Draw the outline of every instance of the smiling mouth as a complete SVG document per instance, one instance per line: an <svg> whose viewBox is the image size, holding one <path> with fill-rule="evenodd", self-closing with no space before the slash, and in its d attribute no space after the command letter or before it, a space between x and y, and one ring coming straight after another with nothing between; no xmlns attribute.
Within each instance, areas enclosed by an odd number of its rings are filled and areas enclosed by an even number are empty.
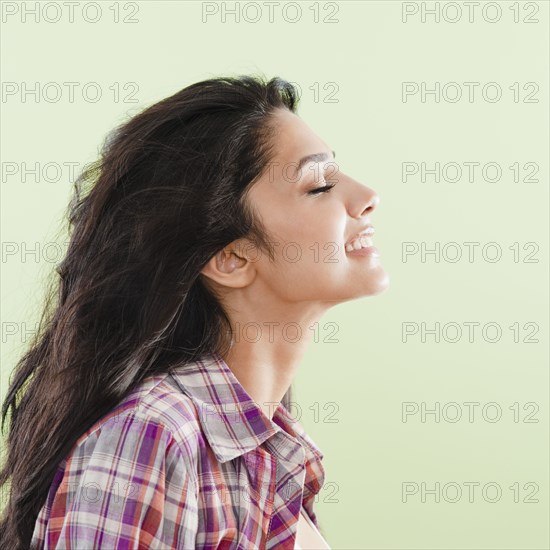
<svg viewBox="0 0 550 550"><path fill-rule="evenodd" d="M346 251L350 251L353 249L358 249L364 246L372 246L371 238L375 231L373 226L369 224L360 231L349 240L344 246Z"/></svg>
<svg viewBox="0 0 550 550"><path fill-rule="evenodd" d="M367 234L362 234L356 237L346 244L345 247L346 252L350 252L354 250L358 250L362 248L372 247L373 243L370 236L373 232L372 230Z"/></svg>

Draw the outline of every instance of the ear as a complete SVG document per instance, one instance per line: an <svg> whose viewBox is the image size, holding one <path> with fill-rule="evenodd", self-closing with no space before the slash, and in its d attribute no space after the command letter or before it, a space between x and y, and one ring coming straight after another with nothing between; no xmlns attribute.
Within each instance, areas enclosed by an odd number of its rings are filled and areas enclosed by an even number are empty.
<svg viewBox="0 0 550 550"><path fill-rule="evenodd" d="M256 272L254 264L239 250L237 241L235 241L221 250L213 256L203 268L201 273L221 286L235 288L241 288L250 284L254 278Z"/></svg>

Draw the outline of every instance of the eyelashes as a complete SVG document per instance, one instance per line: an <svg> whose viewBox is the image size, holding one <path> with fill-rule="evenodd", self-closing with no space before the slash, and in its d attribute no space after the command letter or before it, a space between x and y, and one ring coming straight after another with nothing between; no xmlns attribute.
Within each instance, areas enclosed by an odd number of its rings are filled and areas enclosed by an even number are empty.
<svg viewBox="0 0 550 550"><path fill-rule="evenodd" d="M335 185L336 184L332 184L321 187L308 191L308 194L312 195L329 192Z"/></svg>

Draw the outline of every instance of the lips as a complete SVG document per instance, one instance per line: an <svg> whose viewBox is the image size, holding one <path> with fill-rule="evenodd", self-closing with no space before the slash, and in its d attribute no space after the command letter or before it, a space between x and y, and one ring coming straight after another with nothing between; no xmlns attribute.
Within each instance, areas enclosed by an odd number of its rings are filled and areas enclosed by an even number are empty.
<svg viewBox="0 0 550 550"><path fill-rule="evenodd" d="M374 228L371 224L351 238L345 245L345 249L349 244L353 244L353 242L357 239L363 237L367 237L370 241L370 236L374 234Z"/></svg>

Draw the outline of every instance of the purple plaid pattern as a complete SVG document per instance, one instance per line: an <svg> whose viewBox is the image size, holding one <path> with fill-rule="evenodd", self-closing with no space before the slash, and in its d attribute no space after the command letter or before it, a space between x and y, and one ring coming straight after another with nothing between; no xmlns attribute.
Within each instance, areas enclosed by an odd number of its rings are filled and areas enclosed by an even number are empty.
<svg viewBox="0 0 550 550"><path fill-rule="evenodd" d="M37 518L31 545L33 549L274 549L293 550L301 505L319 529L313 503L325 480L321 451L282 404L278 404L271 421L248 395L220 355L213 354L164 374L148 377L116 407L81 436L57 470L46 501Z"/></svg>

